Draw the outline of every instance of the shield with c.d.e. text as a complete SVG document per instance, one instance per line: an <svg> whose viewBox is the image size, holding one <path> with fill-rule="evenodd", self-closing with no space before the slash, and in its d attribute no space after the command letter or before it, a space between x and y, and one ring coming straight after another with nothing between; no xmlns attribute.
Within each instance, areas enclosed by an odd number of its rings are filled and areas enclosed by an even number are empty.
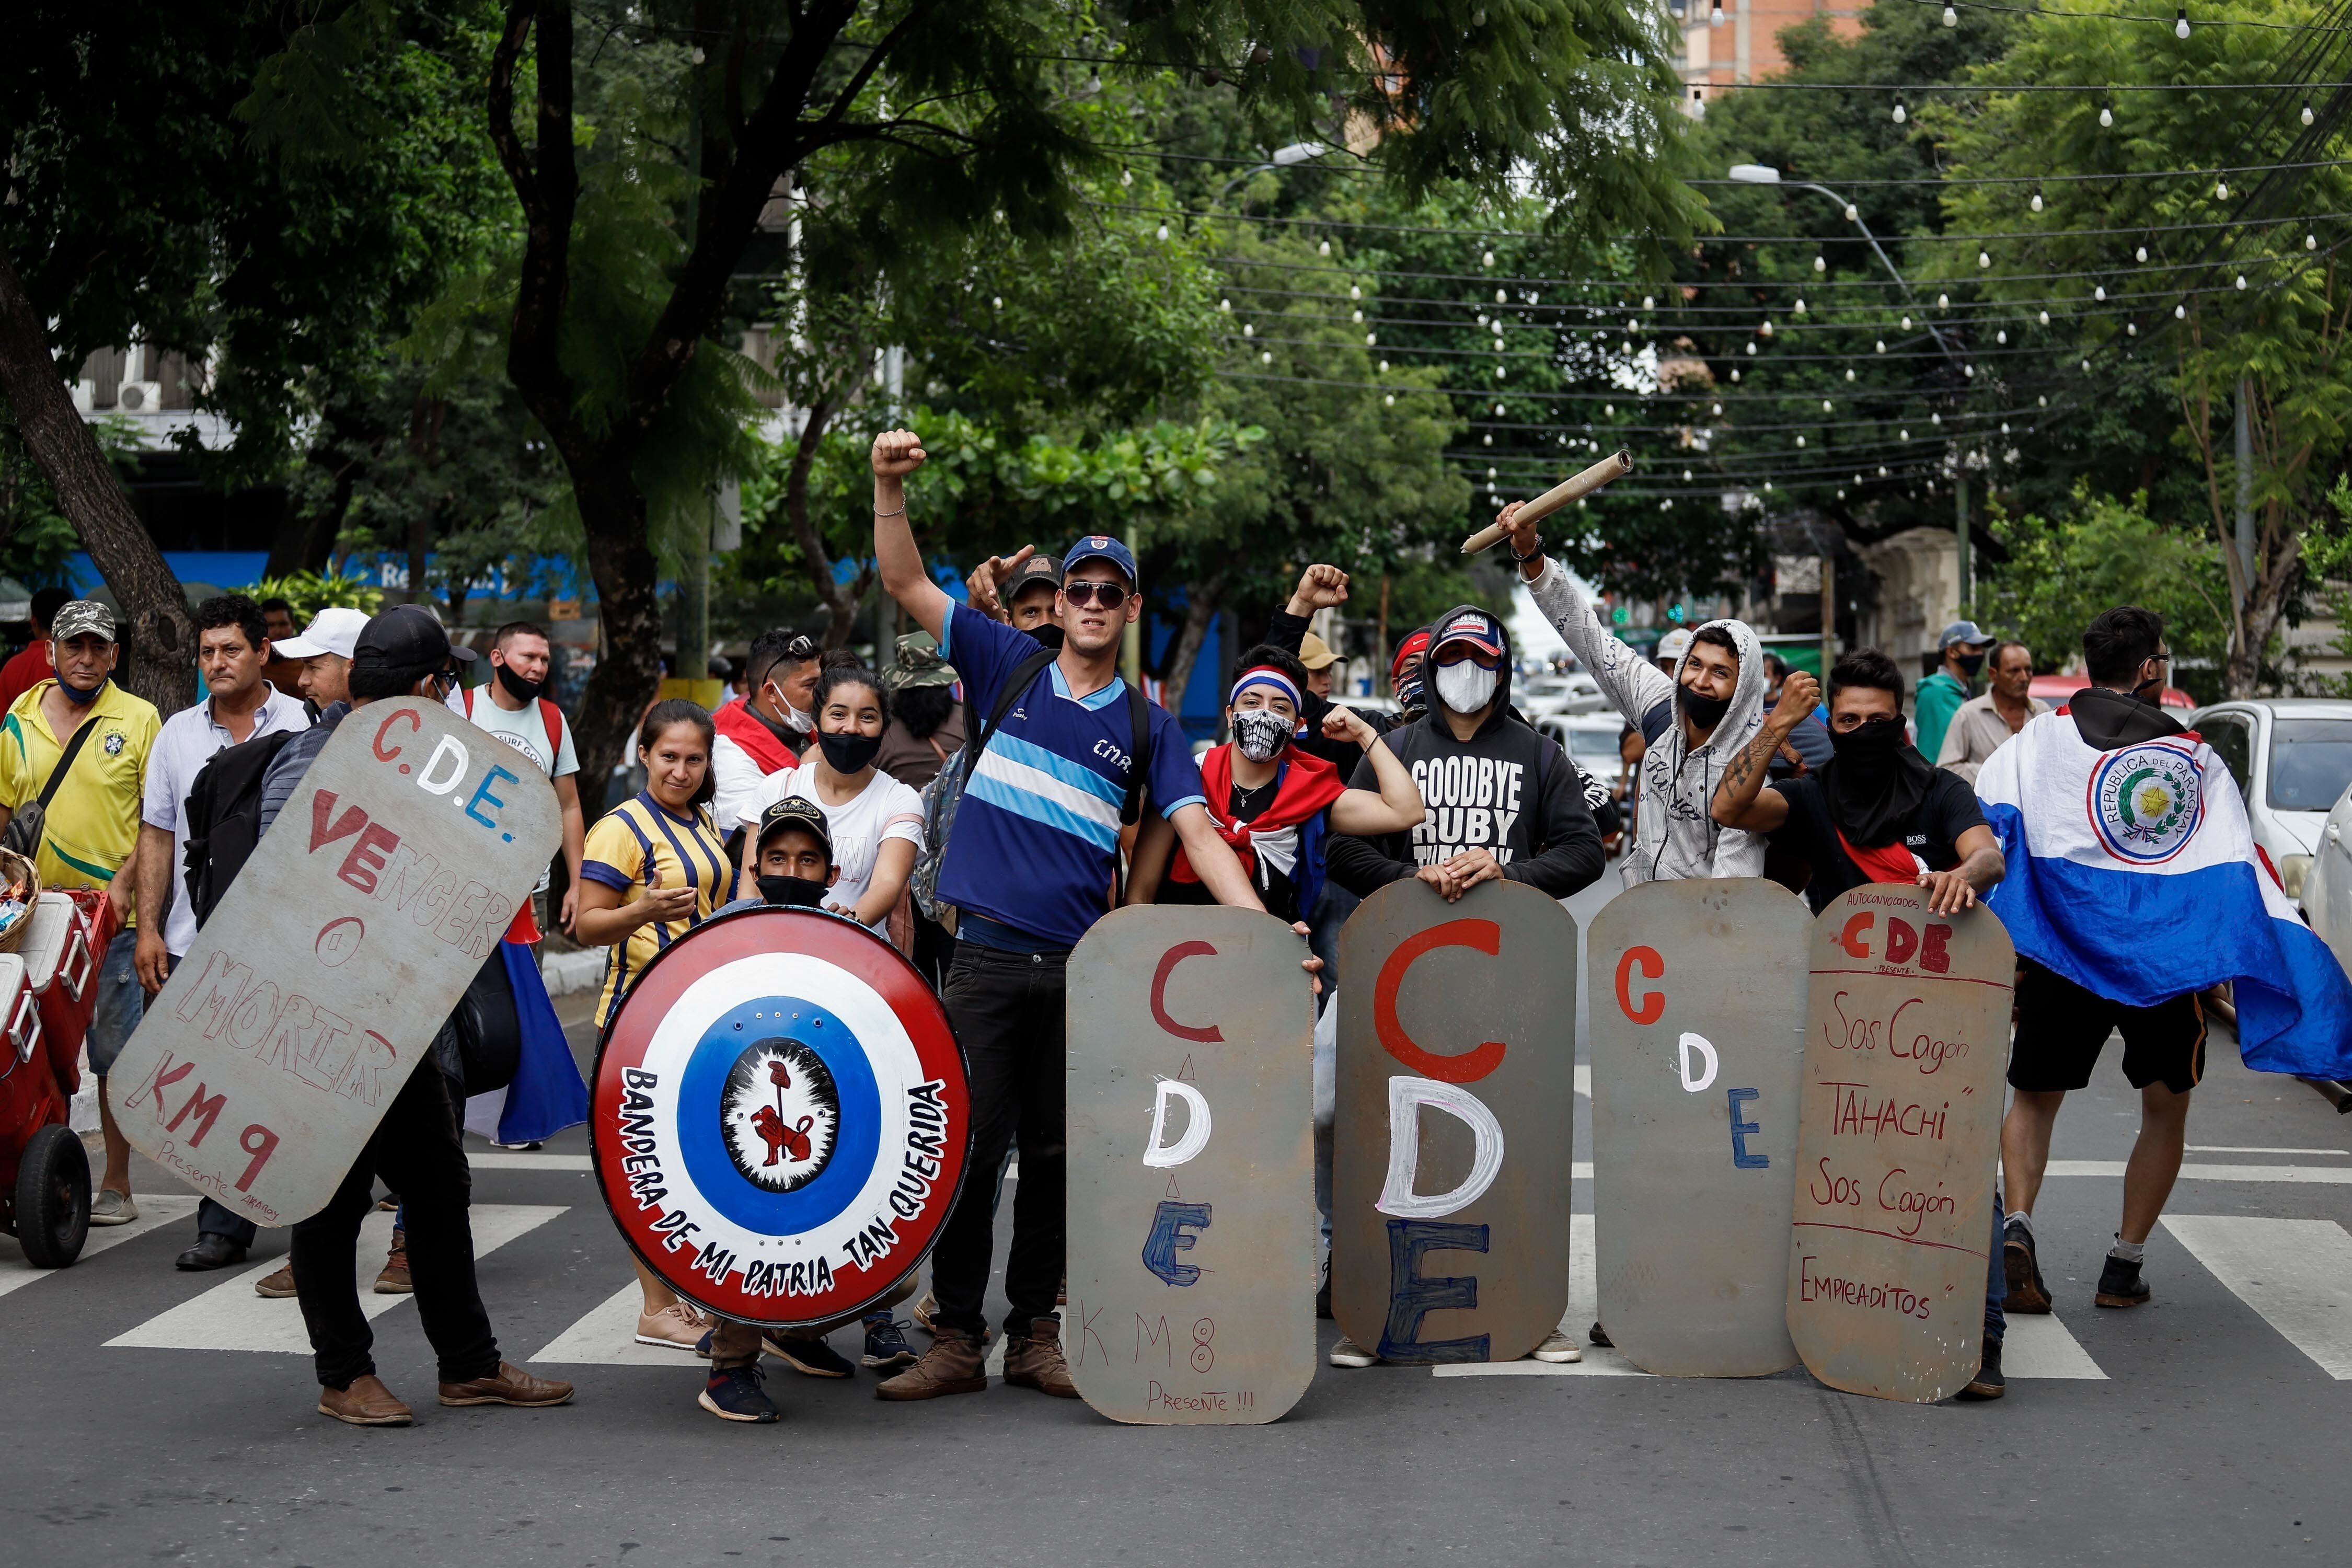
<svg viewBox="0 0 2352 1568"><path fill-rule="evenodd" d="M718 915L669 943L643 972L605 1028L597 1054L589 1124L599 1185L625 1242L677 1294L730 1320L774 1326L818 1324L866 1311L922 1260L951 1210L966 1168L970 1126L965 1064L938 998L898 950L856 921L818 910L761 906Z"/></svg>
<svg viewBox="0 0 2352 1568"><path fill-rule="evenodd" d="M407 698L370 702L344 716L199 931L110 1071L119 1124L131 1145L194 1188L260 1226L289 1226L324 1207L472 979L491 955L561 840L561 816L547 777L441 704Z"/></svg>
<svg viewBox="0 0 2352 1568"><path fill-rule="evenodd" d="M1312 1175L1312 986L1300 966L1307 946L1288 926L1259 911L1213 906L1128 907L1096 923L1067 964L1067 1300L1062 1331L1064 1353L1079 1393L1097 1411L1125 1423L1182 1425L1258 1424L1280 1418L1305 1391L1314 1373L1317 1223Z"/></svg>
<svg viewBox="0 0 2352 1568"><path fill-rule="evenodd" d="M1349 1337L1389 1361L1419 1364L1516 1360L1534 1349L1559 1324L1569 1297L1577 930L1559 902L1517 880L1486 881L1451 903L1420 880L1399 880L1369 897L1342 931L1333 1191L1333 1311Z"/></svg>
<svg viewBox="0 0 2352 1568"><path fill-rule="evenodd" d="M1618 895L1593 920L1587 941L1594 994L1591 1013L1594 1236L1600 1316L1612 1342L1637 1368L1669 1376L1763 1376L1797 1363L1785 1321L1787 1246L1794 1174L1811 924L1804 904L1772 881L1746 879L1648 881Z"/></svg>
<svg viewBox="0 0 2352 1568"><path fill-rule="evenodd" d="M1849 1392L1924 1404L1951 1395L1972 1377L1979 1362L2016 960L2000 920L1981 907L1946 916L1930 912L1921 889L1885 883L1850 889L1814 921L1786 1311L1789 1331L1808 1369L1823 1383Z"/></svg>

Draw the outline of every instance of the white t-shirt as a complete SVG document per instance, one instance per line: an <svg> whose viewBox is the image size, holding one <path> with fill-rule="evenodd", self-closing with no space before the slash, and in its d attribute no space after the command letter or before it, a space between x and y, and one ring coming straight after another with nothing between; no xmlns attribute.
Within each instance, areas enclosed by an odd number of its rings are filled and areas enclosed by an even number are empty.
<svg viewBox="0 0 2352 1568"><path fill-rule="evenodd" d="M142 822L174 835L167 892L171 906L163 929L168 952L184 957L197 934L196 921L187 897L184 871L188 830L184 809L187 795L202 768L219 751L236 742L229 731L215 720L209 698L166 718L151 752L142 800ZM311 723L300 702L264 683L264 700L255 711L249 739L279 732L300 732Z"/></svg>
<svg viewBox="0 0 2352 1568"><path fill-rule="evenodd" d="M769 805L798 795L824 809L834 841L835 862L841 875L824 901L850 910L868 891L882 843L895 837L913 844L919 856L922 848L922 805L917 791L877 769L866 786L856 798L837 805L826 803L819 793L814 759L800 767L764 776L740 820L748 830L756 831L759 816ZM879 933L887 929L887 912L871 926Z"/></svg>
<svg viewBox="0 0 2352 1568"><path fill-rule="evenodd" d="M476 726L528 756L551 779L575 774L579 768L572 731L561 710L553 710L557 743L551 749L545 711L536 700L513 712L498 705L488 686L453 691L446 705ZM544 893L551 883L551 868L542 875L534 890ZM467 697L471 697L471 712L467 711Z"/></svg>

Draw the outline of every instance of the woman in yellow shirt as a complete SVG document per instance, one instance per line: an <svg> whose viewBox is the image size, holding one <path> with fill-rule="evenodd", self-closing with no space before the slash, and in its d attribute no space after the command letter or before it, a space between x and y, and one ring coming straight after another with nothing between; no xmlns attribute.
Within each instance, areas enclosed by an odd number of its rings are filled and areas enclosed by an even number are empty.
<svg viewBox="0 0 2352 1568"><path fill-rule="evenodd" d="M715 790L709 761L714 732L709 714L690 701L673 699L655 704L641 724L638 754L647 772L646 789L598 821L586 837L575 928L583 943L609 946L606 973L595 1014L600 1029L609 1024L631 985L659 952L735 897L738 878L707 806ZM635 1337L639 1343L692 1351L709 1325L640 1263L636 1267L643 1300Z"/></svg>

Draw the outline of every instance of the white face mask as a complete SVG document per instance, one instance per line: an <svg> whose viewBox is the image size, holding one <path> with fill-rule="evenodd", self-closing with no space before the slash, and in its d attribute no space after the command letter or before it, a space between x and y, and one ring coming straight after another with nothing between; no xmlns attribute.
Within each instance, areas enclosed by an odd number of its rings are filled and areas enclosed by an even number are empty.
<svg viewBox="0 0 2352 1568"><path fill-rule="evenodd" d="M781 688L771 682L767 689L773 694L774 703L782 714L782 722L788 727L803 734L814 730L814 720L813 715L792 705Z"/></svg>
<svg viewBox="0 0 2352 1568"><path fill-rule="evenodd" d="M1468 714L1483 710L1492 700L1498 679L1496 671L1484 668L1467 659L1455 663L1440 665L1436 668L1435 685L1437 694L1447 709L1458 713Z"/></svg>

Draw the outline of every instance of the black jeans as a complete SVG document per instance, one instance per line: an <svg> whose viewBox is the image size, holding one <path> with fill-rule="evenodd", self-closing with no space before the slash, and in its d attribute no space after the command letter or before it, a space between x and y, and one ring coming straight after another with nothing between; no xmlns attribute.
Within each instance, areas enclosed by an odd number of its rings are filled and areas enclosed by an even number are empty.
<svg viewBox="0 0 2352 1568"><path fill-rule="evenodd" d="M973 1134L963 1188L932 1257L938 1323L976 1335L985 1328L983 1304L992 1259L995 1178L1009 1145L1018 1144L1020 1169L1013 1213L1013 1239L1006 1270L1007 1336L1026 1336L1032 1318L1053 1315L1065 1264L1066 1184L1066 950L1040 954L1013 953L961 941L941 998L970 1068Z"/></svg>
<svg viewBox="0 0 2352 1568"><path fill-rule="evenodd" d="M427 1058L411 1075L324 1210L292 1226L290 1261L320 1385L341 1389L373 1371L372 1329L360 1306L355 1276L357 1238L362 1218L373 1207L373 1183L379 1174L403 1199L414 1294L424 1330L436 1352L442 1383L459 1383L496 1373L501 1357L477 1286L469 1221L470 1172L459 1142L456 1110L446 1080Z"/></svg>

